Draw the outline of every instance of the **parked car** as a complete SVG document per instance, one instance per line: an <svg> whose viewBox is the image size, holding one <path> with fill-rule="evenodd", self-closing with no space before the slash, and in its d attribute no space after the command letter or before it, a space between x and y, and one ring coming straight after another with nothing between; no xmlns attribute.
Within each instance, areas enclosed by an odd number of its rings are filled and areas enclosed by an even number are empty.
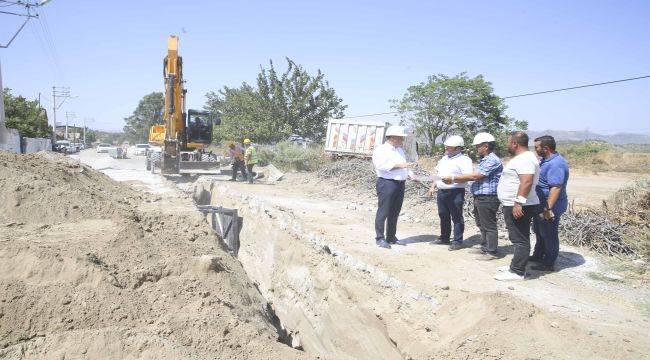
<svg viewBox="0 0 650 360"><path fill-rule="evenodd" d="M148 144L136 144L132 151L132 154L135 156L142 156L146 155L147 150L150 149L151 146Z"/></svg>
<svg viewBox="0 0 650 360"><path fill-rule="evenodd" d="M103 143L101 143L97 145L96 152L99 153L108 153L109 149L113 147L111 144Z"/></svg>
<svg viewBox="0 0 650 360"><path fill-rule="evenodd" d="M60 140L55 142L55 151L60 152L66 154L76 153L78 151L76 146L68 141L66 140Z"/></svg>
<svg viewBox="0 0 650 360"><path fill-rule="evenodd" d="M305 138L302 137L298 135L293 134L288 137L287 141L291 142L300 146L304 148L308 148L306 147L313 142L312 140Z"/></svg>

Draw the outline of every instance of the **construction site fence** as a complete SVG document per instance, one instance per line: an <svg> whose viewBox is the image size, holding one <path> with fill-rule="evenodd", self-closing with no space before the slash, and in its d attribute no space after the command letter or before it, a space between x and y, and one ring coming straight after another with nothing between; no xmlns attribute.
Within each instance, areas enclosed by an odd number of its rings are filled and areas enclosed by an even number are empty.
<svg viewBox="0 0 650 360"><path fill-rule="evenodd" d="M1 123L0 126L0 150L16 153L21 153L21 139L20 135L18 131L14 129L9 129L5 128Z"/></svg>
<svg viewBox="0 0 650 360"><path fill-rule="evenodd" d="M15 153L32 153L42 151L52 151L52 146L51 139L47 138L35 138L21 137L18 131L14 129L4 129L0 135L0 150Z"/></svg>

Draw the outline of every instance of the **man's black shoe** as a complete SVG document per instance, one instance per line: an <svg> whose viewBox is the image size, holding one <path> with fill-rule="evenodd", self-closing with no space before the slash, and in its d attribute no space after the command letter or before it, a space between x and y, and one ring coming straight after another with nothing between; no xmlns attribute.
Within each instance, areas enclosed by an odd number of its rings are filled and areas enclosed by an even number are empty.
<svg viewBox="0 0 650 360"><path fill-rule="evenodd" d="M453 251L458 250L462 248L462 245L457 243L453 243L449 246L448 250L450 251Z"/></svg>
<svg viewBox="0 0 650 360"><path fill-rule="evenodd" d="M431 245L446 245L450 244L450 241L448 240L443 240L440 239L430 242Z"/></svg>
<svg viewBox="0 0 650 360"><path fill-rule="evenodd" d="M387 239L387 242L392 245L399 245L403 246L408 245L405 242L396 238L390 238L392 239Z"/></svg>
<svg viewBox="0 0 650 360"><path fill-rule="evenodd" d="M532 265L530 268L531 270L545 272L554 272L555 270L554 266L550 265L543 264L540 264L536 265Z"/></svg>
<svg viewBox="0 0 650 360"><path fill-rule="evenodd" d="M383 240L376 240L376 243L379 247L387 249L391 249L391 246L387 241L382 239Z"/></svg>

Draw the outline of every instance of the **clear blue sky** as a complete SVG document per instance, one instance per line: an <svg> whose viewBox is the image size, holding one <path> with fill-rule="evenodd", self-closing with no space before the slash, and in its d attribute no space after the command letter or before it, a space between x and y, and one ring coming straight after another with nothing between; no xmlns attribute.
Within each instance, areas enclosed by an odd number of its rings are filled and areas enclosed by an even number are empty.
<svg viewBox="0 0 650 360"><path fill-rule="evenodd" d="M408 85L424 81L429 74L441 73L452 75L465 71L472 75L483 74L501 96L650 74L650 1L206 1L105 1L53 0L40 10L41 20L30 22L9 49L0 49L4 85L27 97L44 96L43 104L51 109L51 89L52 85L69 86L76 97L60 109L59 122L67 111L74 111L78 118L94 118L93 128L119 130L123 125L123 118L130 115L142 96L153 91L162 91L162 64L168 34L180 34L190 108L202 108L207 91L254 81L260 65L272 59L279 65L287 55L311 71L320 69L348 106L347 116L390 111L388 100L402 95ZM545 129L650 132L650 79L607 86L508 100L510 116L529 121L531 130ZM8 39L20 19L0 14L0 42Z"/></svg>

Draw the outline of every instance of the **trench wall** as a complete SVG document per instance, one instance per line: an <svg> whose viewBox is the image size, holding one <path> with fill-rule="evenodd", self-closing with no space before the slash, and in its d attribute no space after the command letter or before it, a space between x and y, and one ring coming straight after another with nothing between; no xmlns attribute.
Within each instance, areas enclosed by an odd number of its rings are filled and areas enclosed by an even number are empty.
<svg viewBox="0 0 650 360"><path fill-rule="evenodd" d="M437 335L429 329L435 328L434 313L439 303L431 296L424 294L375 268L361 263L337 249L327 246L323 236L311 232L293 216L289 210L267 204L258 199L235 193L216 182L200 181L195 184L193 197L198 204L237 208L244 220L240 238L241 245L238 257L250 277L257 285L263 296L271 303L283 326L293 340L294 345L314 354L333 359L381 359L426 358L432 355Z"/></svg>

